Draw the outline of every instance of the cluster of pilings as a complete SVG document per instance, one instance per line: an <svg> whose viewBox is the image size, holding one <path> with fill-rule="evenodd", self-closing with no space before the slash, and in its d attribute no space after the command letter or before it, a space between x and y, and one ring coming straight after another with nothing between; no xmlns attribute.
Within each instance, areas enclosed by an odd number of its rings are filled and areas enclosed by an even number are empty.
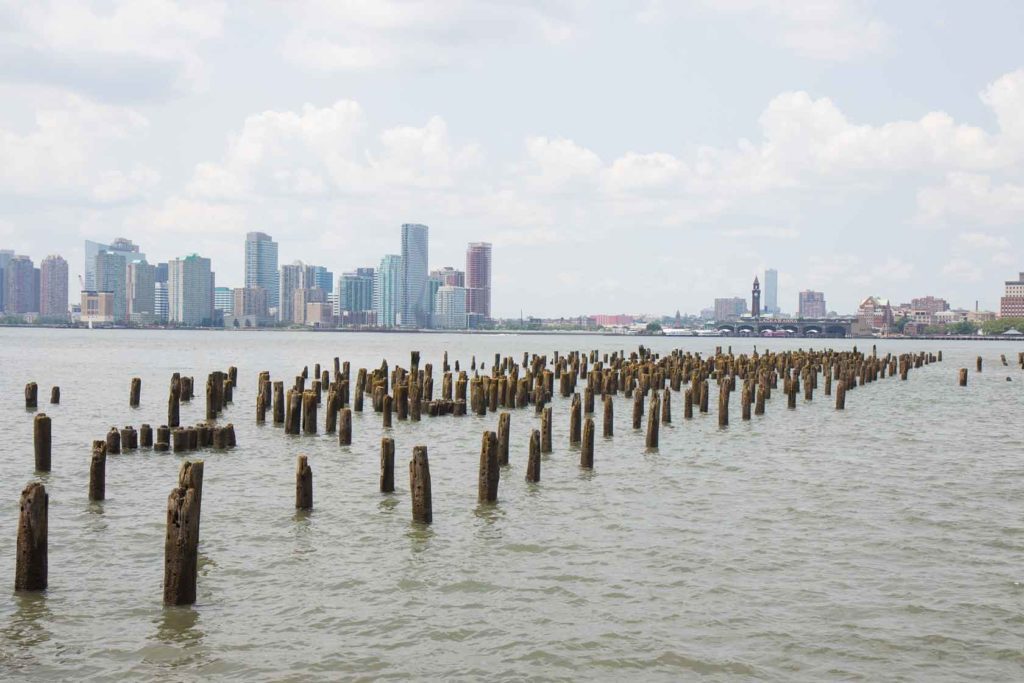
<svg viewBox="0 0 1024 683"><path fill-rule="evenodd" d="M432 364L420 365L420 353L412 351L409 370L383 362L378 369L359 368L352 384L349 363L334 359L333 373L316 365L307 389L308 365L287 391L265 371L257 376L256 423L265 423L267 410L288 434L317 435L319 406L324 404L324 432L337 434L342 447L352 444L352 412L362 412L367 397L385 429L426 416L466 416L468 406L474 415L498 414L496 429L483 431L478 469L478 503L491 505L497 501L501 470L510 463L511 411L531 407L540 427L529 432L526 480L535 484L541 480L542 454L552 452L553 397L556 392L569 403L569 446L579 450L581 468L595 467L595 405L600 397L603 439L614 439L614 399L620 395L632 403L632 428L644 431L646 449L658 449L662 425L672 425L672 393L683 395L683 423L709 411L709 385L717 384L719 427L730 426L730 394L738 391L741 421L764 415L773 390L782 389L788 410L796 410L802 387L803 402L813 401L820 385L825 396L835 395L835 409L845 410L847 393L887 377L907 379L911 370L943 359L928 353L877 356L876 351L791 351L733 355L720 349L710 356L677 350L663 356L641 346L636 352L603 354L596 352L522 356L522 362L496 354L489 372L473 358L468 372L443 358L440 393L435 397ZM237 368L209 373L206 389L206 422L189 427L180 426L179 403L192 399L193 378L174 373L170 386L167 424L153 430L150 426L111 428L104 439L93 441L90 466L89 499L104 500L106 456L143 448L182 453L205 447L234 448L234 425L215 425L237 386ZM195 602L197 553L204 463L184 460L176 486L168 498L165 549L164 602L170 606ZM22 493L15 587L28 590L46 588L47 496L42 483L30 483ZM428 524L433 521L428 447L416 445L408 466L413 521ZM313 508L313 471L307 455L297 456L295 508L306 510ZM36 470L50 470L51 420L41 412L34 419ZM386 435L381 439L379 491L388 494L395 490L395 440ZM133 378L128 402L134 409L140 405L141 380ZM33 382L25 390L26 408L35 409L37 390ZM1024 369L1024 352L1017 358Z"/></svg>

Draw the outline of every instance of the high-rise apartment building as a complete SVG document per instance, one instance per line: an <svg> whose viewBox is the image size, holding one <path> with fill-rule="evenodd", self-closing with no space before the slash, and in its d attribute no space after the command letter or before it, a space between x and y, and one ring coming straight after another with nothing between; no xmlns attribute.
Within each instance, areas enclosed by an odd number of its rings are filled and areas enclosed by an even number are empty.
<svg viewBox="0 0 1024 683"><path fill-rule="evenodd" d="M210 259L192 255L172 260L168 264L168 293L169 307L168 318L171 323L189 326L212 325L214 321L214 289L215 277L211 269Z"/></svg>
<svg viewBox="0 0 1024 683"><path fill-rule="evenodd" d="M5 297L4 293L5 289L5 274L7 266L12 258L14 257L14 252L11 250L0 250L0 312L5 312Z"/></svg>
<svg viewBox="0 0 1024 683"><path fill-rule="evenodd" d="M36 275L36 270L32 261L28 256L16 255L9 259L4 270L4 312L10 315L18 315L38 311L38 293Z"/></svg>
<svg viewBox="0 0 1024 683"><path fill-rule="evenodd" d="M825 299L823 292L808 290L804 290L799 293L798 308L798 316L801 318L824 318L827 314L827 309Z"/></svg>
<svg viewBox="0 0 1024 683"><path fill-rule="evenodd" d="M763 313L771 315L778 315L780 311L778 304L778 273L776 269L768 268L764 274L764 300Z"/></svg>
<svg viewBox="0 0 1024 683"><path fill-rule="evenodd" d="M441 329L465 329L467 325L466 302L467 288L445 285L438 288L436 295L436 301L434 315L434 327Z"/></svg>
<svg viewBox="0 0 1024 683"><path fill-rule="evenodd" d="M1018 280L1005 281L1004 290L1004 295L1000 300L1000 317L1024 317L1024 272L1020 272Z"/></svg>
<svg viewBox="0 0 1024 683"><path fill-rule="evenodd" d="M374 268L363 268L354 272L344 273L339 277L336 302L336 315L342 316L346 313L361 312L373 309L374 273Z"/></svg>
<svg viewBox="0 0 1024 683"><path fill-rule="evenodd" d="M720 321L736 320L746 312L746 300L738 297L731 297L729 298L715 298L714 314L715 320Z"/></svg>
<svg viewBox="0 0 1024 683"><path fill-rule="evenodd" d="M293 319L293 309L294 291L304 288L305 274L305 266L300 262L281 266L280 273L280 281L278 315L278 321L290 324Z"/></svg>
<svg viewBox="0 0 1024 683"><path fill-rule="evenodd" d="M247 287L233 289L233 298L232 313L236 318L255 317L258 325L268 317L268 296L266 290L261 287Z"/></svg>
<svg viewBox="0 0 1024 683"><path fill-rule="evenodd" d="M424 224L403 224L401 228L401 284L399 325L405 329L425 328L430 326L431 311L429 309L428 272L428 248L429 228Z"/></svg>
<svg viewBox="0 0 1024 683"><path fill-rule="evenodd" d="M157 320L156 301L156 267L142 259L127 264L127 284L128 318L131 322L139 324L149 324Z"/></svg>
<svg viewBox="0 0 1024 683"><path fill-rule="evenodd" d="M56 320L65 320L68 316L68 262L59 255L52 255L45 258L40 265L40 278L39 313L41 318Z"/></svg>
<svg viewBox="0 0 1024 683"><path fill-rule="evenodd" d="M448 266L442 268L431 271L429 275L430 279L439 281L443 286L466 287L465 271L458 270Z"/></svg>
<svg viewBox="0 0 1024 683"><path fill-rule="evenodd" d="M227 287L216 287L214 291L214 309L224 314L232 314L234 303L234 289Z"/></svg>
<svg viewBox="0 0 1024 683"><path fill-rule="evenodd" d="M95 291L102 292L110 292L113 296L112 312L115 323L122 323L128 321L127 290L127 261L123 253L101 250L96 256L95 261L96 265L94 274L95 282Z"/></svg>
<svg viewBox="0 0 1024 683"><path fill-rule="evenodd" d="M167 279L155 282L154 291L154 306L155 322L164 323L168 321L169 309L169 296ZM167 263L162 264L166 271Z"/></svg>
<svg viewBox="0 0 1024 683"><path fill-rule="evenodd" d="M491 315L492 244L484 242L476 242L468 244L466 256L465 286L467 290L467 314L470 327L477 327L479 323L490 319Z"/></svg>
<svg viewBox="0 0 1024 683"><path fill-rule="evenodd" d="M277 308L279 304L278 244L267 234L260 232L250 232L246 234L245 249L245 265L244 288L262 287L266 292L268 308Z"/></svg>
<svg viewBox="0 0 1024 683"><path fill-rule="evenodd" d="M85 241L84 283L86 290L97 290L96 269L96 256L102 251L123 256L126 264L134 261L145 260L146 256L140 250L139 246L125 238L116 238L112 243L104 244L89 240Z"/></svg>
<svg viewBox="0 0 1024 683"><path fill-rule="evenodd" d="M385 255L382 259L380 265L375 274L375 280L373 292L373 307L377 317L377 324L382 327L393 327L397 326L402 298L401 294L403 277L402 257L398 255Z"/></svg>

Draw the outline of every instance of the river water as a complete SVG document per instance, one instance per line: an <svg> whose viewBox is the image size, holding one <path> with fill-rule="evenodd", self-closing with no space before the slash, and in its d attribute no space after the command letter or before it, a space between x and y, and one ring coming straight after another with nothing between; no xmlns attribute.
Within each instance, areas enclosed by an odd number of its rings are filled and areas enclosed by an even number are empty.
<svg viewBox="0 0 1024 683"><path fill-rule="evenodd" d="M642 433L630 429L631 400L617 398L613 439L596 438L594 471L580 470L578 450L568 446L568 401L554 398L554 453L545 457L539 485L524 482L529 431L540 426L531 409L512 412L511 465L502 472L497 506L476 505L480 434L497 426L497 415L432 418L395 424L397 493L378 494L380 418L371 411L354 415L352 447L339 447L334 435L287 436L279 426L254 424L256 379L261 369L288 384L303 366L348 359L354 368L408 363L412 348L434 366L438 393L442 351L466 366L472 354L489 366L495 353L635 350L636 344L710 352L720 343L738 352L815 346L870 347L871 340L784 340L263 332L92 331L0 329L0 586L0 679L235 678L249 680L440 679L551 680L677 680L699 676L712 680L1019 680L1024 678L1024 374L1014 364L1022 343L878 341L878 354L943 349L945 361L851 391L841 413L822 394L790 411L781 392L772 396L765 417L741 423L736 399L731 426L719 430L714 411L684 423L679 395L657 452L645 452ZM182 457L146 451L107 457L107 501L87 501L89 444L115 425L165 422L168 380L175 370L196 377L196 401L181 406L183 425L203 420L205 375L233 364L239 368L239 385L223 419L234 423L239 445L234 451L192 454L205 460L198 603L186 609L161 606L165 509ZM49 491L49 590L40 595L12 592L19 491L35 478ZM426 529L411 522L407 467L413 445L429 446L435 523ZM53 417L53 472L33 473L32 413L24 410L22 389L29 380L40 384L40 409ZM314 511L294 511L295 458L307 453L314 473ZM127 407L132 376L142 377L142 406ZM956 386L959 367L971 367L968 388ZM53 384L63 389L59 407L46 404ZM978 353L986 359L983 373L973 371Z"/></svg>

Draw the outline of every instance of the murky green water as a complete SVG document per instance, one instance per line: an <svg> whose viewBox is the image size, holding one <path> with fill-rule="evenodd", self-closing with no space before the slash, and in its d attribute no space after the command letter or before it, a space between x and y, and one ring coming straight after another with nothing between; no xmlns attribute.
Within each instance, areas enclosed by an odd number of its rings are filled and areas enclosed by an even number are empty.
<svg viewBox="0 0 1024 683"><path fill-rule="evenodd" d="M439 371L442 351L466 365L472 352L488 363L500 353L635 349L636 344L709 352L719 343L739 351L808 347L808 340L651 339L596 337L0 330L0 587L0 677L6 679L237 678L249 680L452 679L679 680L703 675L710 679L1014 680L1024 678L1024 373L1013 365L1022 344L879 341L878 353L943 349L946 361L913 371L908 382L887 379L848 394L846 411L837 413L822 395L790 412L781 393L773 395L764 417L743 424L735 401L733 425L720 431L713 413L683 423L681 399L655 453L630 426L630 400L617 398L615 438L597 438L594 471L582 471L568 441L568 402L554 399L554 452L544 460L540 485L524 482L529 431L540 425L532 409L512 412L512 466L502 471L498 505L480 508L476 496L480 433L496 427L496 416L395 421L397 494L378 494L380 420L372 411L354 415L354 445L340 448L333 435L296 437L254 422L257 372L288 381L304 366L340 357L356 367L407 363L412 348ZM89 443L115 425L165 422L167 385L172 371L196 376L198 395L208 371L237 365L240 385L223 419L235 423L239 448L205 454L199 599L193 608L164 608L161 603L165 506L182 458L145 451L107 458L107 501L87 501ZM50 589L40 596L12 593L19 491L37 477L50 493ZM435 523L427 529L411 524L406 463L415 444L429 446ZM40 383L40 409L53 416L53 472L33 474L31 413L24 411L22 388L31 379ZM309 454L314 473L314 511L294 511L294 457ZM130 377L143 377L142 407L127 407ZM204 400L182 405L183 425L203 419ZM968 388L956 387L957 368L972 367ZM46 405L52 384L62 386L61 406ZM984 373L972 371L977 354L985 356ZM828 346L845 349L855 342L830 339Z"/></svg>

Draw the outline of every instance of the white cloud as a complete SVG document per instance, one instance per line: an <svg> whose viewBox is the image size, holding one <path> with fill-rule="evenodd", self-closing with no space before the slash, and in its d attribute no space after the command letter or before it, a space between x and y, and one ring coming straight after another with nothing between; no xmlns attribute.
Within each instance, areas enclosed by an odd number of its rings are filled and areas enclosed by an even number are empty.
<svg viewBox="0 0 1024 683"><path fill-rule="evenodd" d="M982 276L982 271L973 261L963 258L956 257L950 260L942 267L943 274L953 279L971 282L976 282L981 280Z"/></svg>
<svg viewBox="0 0 1024 683"><path fill-rule="evenodd" d="M356 71L376 68L409 67L419 69L436 67L454 62L471 47L482 48L518 41L558 44L572 40L576 33L577 0L559 0L544 2L489 0L307 0L285 4L288 24L293 27L282 43L281 50L287 60L302 67L322 71Z"/></svg>
<svg viewBox="0 0 1024 683"><path fill-rule="evenodd" d="M0 192L26 197L54 198L105 203L117 203L140 198L159 182L159 174L153 169L140 163L131 163L126 170L113 165L117 150L123 150L146 134L148 127L147 119L131 109L97 104L76 96L65 96L59 108L37 110L32 128L23 132L0 128Z"/></svg>
<svg viewBox="0 0 1024 683"><path fill-rule="evenodd" d="M951 172L946 175L944 184L920 189L917 194L918 220L924 223L937 224L962 223L995 226L1019 223L1024 220L1024 185L1009 183L994 185L989 175L960 172Z"/></svg>
<svg viewBox="0 0 1024 683"><path fill-rule="evenodd" d="M1005 237L976 232L969 232L967 233L962 233L958 236L959 242L970 248L979 249L1008 249L1010 245L1009 241Z"/></svg>
<svg viewBox="0 0 1024 683"><path fill-rule="evenodd" d="M192 90L203 85L205 75L198 49L202 43L220 35L225 13L225 3L217 1L178 2L174 0L116 0L109 2L86 0L40 0L28 3L1 0L0 13L8 24L6 31L0 33L0 46L7 48L8 58L0 71L13 75L29 75L35 79L64 81L68 84L86 85L93 80L110 80L144 89L153 87L153 82L168 78L170 87ZM118 92L115 96L122 98L130 93ZM137 78L141 73L149 83Z"/></svg>
<svg viewBox="0 0 1024 683"><path fill-rule="evenodd" d="M759 226L754 227L726 229L721 232L725 236L735 238L761 238L775 240L793 240L799 238L801 232L795 228L787 227Z"/></svg>
<svg viewBox="0 0 1024 683"><path fill-rule="evenodd" d="M885 51L892 39L894 33L891 27L870 13L868 4L860 0L805 0L799 3L786 0L701 0L700 5L707 10L735 17L753 31L762 33L766 41L775 43L795 53L808 58L831 61L848 61ZM659 23L667 16L686 7L669 0L650 0L638 14L638 19L645 23Z"/></svg>

